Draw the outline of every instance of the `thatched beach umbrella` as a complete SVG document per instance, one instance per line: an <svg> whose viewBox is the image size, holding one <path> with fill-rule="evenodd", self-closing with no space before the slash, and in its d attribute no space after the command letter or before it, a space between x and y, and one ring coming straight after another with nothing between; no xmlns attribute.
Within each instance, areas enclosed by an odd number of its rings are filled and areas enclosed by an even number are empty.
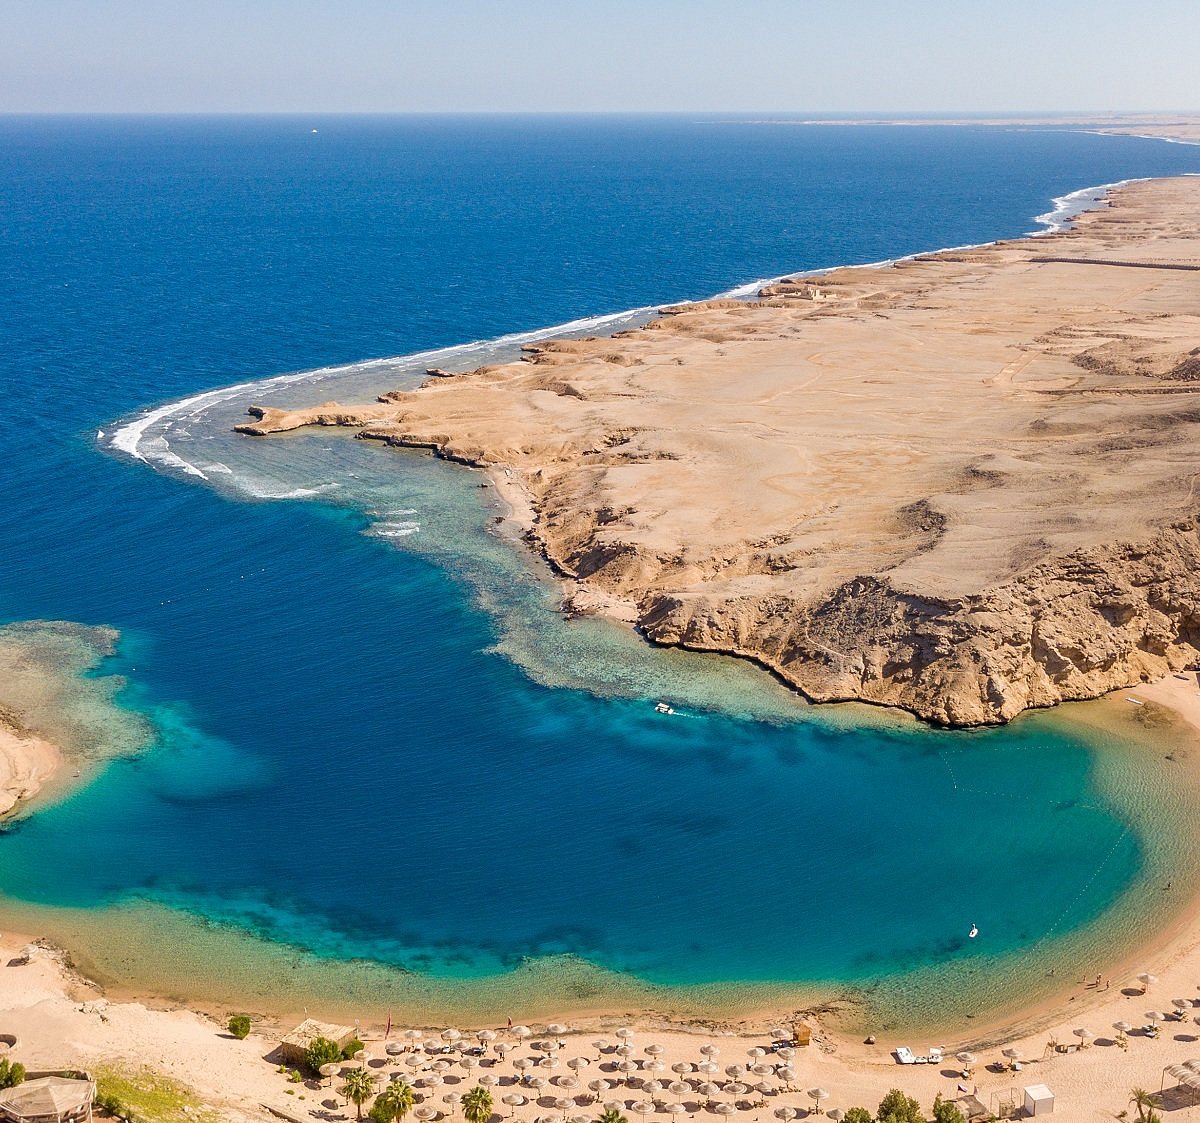
<svg viewBox="0 0 1200 1123"><path fill-rule="evenodd" d="M787 1028L781 1025L775 1025L768 1030L769 1036L774 1040L786 1040L791 1038L791 1031Z"/></svg>
<svg viewBox="0 0 1200 1123"><path fill-rule="evenodd" d="M677 1074L681 1075L690 1074L693 1070L693 1066L690 1062L680 1061L671 1065L671 1070Z"/></svg>
<svg viewBox="0 0 1200 1123"><path fill-rule="evenodd" d="M843 1119L845 1114L843 1110L839 1108L834 1108L827 1113L829 1119L833 1121L833 1123L839 1123Z"/></svg>
<svg viewBox="0 0 1200 1123"><path fill-rule="evenodd" d="M699 1063L695 1066L697 1071L703 1074L710 1075L717 1075L720 1071L719 1065L712 1061L705 1061Z"/></svg>
<svg viewBox="0 0 1200 1123"><path fill-rule="evenodd" d="M667 1089L674 1095L679 1096L686 1095L692 1091L690 1084L677 1080L671 1082L667 1085Z"/></svg>
<svg viewBox="0 0 1200 1123"><path fill-rule="evenodd" d="M576 1114L569 1117L568 1123L593 1123L591 1115L581 1114Z"/></svg>
<svg viewBox="0 0 1200 1123"><path fill-rule="evenodd" d="M773 1087L765 1082L760 1082L752 1086L752 1090L757 1092L764 1097L768 1095L774 1094L775 1090Z"/></svg>
<svg viewBox="0 0 1200 1123"><path fill-rule="evenodd" d="M646 1072L657 1073L662 1073L665 1069L665 1062L655 1059L642 1062L642 1070Z"/></svg>
<svg viewBox="0 0 1200 1123"><path fill-rule="evenodd" d="M645 1046L643 1052L652 1057L657 1057L663 1053L664 1047L660 1044L652 1043Z"/></svg>
<svg viewBox="0 0 1200 1123"><path fill-rule="evenodd" d="M730 1116L736 1113L737 1109L733 1104L723 1101L713 1105L713 1112L726 1116Z"/></svg>
<svg viewBox="0 0 1200 1123"><path fill-rule="evenodd" d="M1178 1018L1183 1020L1184 1014L1184 1010L1192 1008L1193 1003L1190 999L1182 998L1175 998L1170 1001L1178 1012Z"/></svg>
<svg viewBox="0 0 1200 1123"><path fill-rule="evenodd" d="M724 1092L735 1097L744 1094L749 1090L747 1086L738 1082L729 1082L724 1087Z"/></svg>
<svg viewBox="0 0 1200 1123"><path fill-rule="evenodd" d="M651 1114L655 1111L655 1106L653 1102L646 1100L639 1100L630 1104L630 1109L636 1113L644 1116Z"/></svg>
<svg viewBox="0 0 1200 1123"><path fill-rule="evenodd" d="M736 1064L726 1066L725 1071L726 1075L733 1079L737 1079L744 1075L746 1070L744 1066Z"/></svg>
<svg viewBox="0 0 1200 1123"><path fill-rule="evenodd" d="M1138 981L1142 983L1143 987L1143 994L1147 991L1150 986L1158 982L1158 977L1148 972L1139 974L1136 977Z"/></svg>
<svg viewBox="0 0 1200 1123"><path fill-rule="evenodd" d="M1165 1015L1160 1011L1156 1010L1146 1011L1145 1017L1151 1022L1156 1024L1165 1021Z"/></svg>
<svg viewBox="0 0 1200 1123"><path fill-rule="evenodd" d="M631 1038L635 1035L635 1031L629 1027L620 1027L615 1031L615 1035L623 1039L627 1040Z"/></svg>
<svg viewBox="0 0 1200 1123"><path fill-rule="evenodd" d="M707 1044L700 1047L699 1051L703 1056L711 1058L719 1055L720 1051L719 1047L714 1044Z"/></svg>
<svg viewBox="0 0 1200 1123"><path fill-rule="evenodd" d="M499 1082L499 1078L495 1075L491 1073L483 1073L477 1079L477 1083L481 1086L488 1088L495 1086Z"/></svg>
<svg viewBox="0 0 1200 1123"><path fill-rule="evenodd" d="M1134 1027L1128 1022L1123 1020L1113 1023L1112 1027L1122 1038Z"/></svg>
<svg viewBox="0 0 1200 1123"><path fill-rule="evenodd" d="M606 1111L624 1112L626 1108L625 1101L621 1100L608 1100L603 1103L603 1106Z"/></svg>
<svg viewBox="0 0 1200 1123"><path fill-rule="evenodd" d="M761 1047L756 1046L747 1050L747 1056L749 1057L755 1062L766 1056L766 1050Z"/></svg>
<svg viewBox="0 0 1200 1123"><path fill-rule="evenodd" d="M567 1026L559 1023L550 1023L547 1027L547 1031L551 1034L558 1036L564 1035L569 1031Z"/></svg>
<svg viewBox="0 0 1200 1123"><path fill-rule="evenodd" d="M388 1042L385 1046L385 1053L390 1057L395 1058L400 1056L405 1052L405 1048L400 1042Z"/></svg>
<svg viewBox="0 0 1200 1123"><path fill-rule="evenodd" d="M421 1104L414 1109L413 1113L416 1118L426 1123L437 1118L439 1114L438 1109L430 1104Z"/></svg>
<svg viewBox="0 0 1200 1123"><path fill-rule="evenodd" d="M591 1061L587 1058L582 1056L578 1056L567 1060L567 1066L577 1073L591 1064Z"/></svg>
<svg viewBox="0 0 1200 1123"><path fill-rule="evenodd" d="M422 1055L414 1053L407 1056L404 1062L407 1067L414 1069L420 1067L426 1063Z"/></svg>
<svg viewBox="0 0 1200 1123"><path fill-rule="evenodd" d="M597 1050L597 1060L599 1060L603 1053L611 1047L610 1042L606 1039L597 1039L592 1042L592 1047Z"/></svg>
<svg viewBox="0 0 1200 1123"><path fill-rule="evenodd" d="M500 1056L502 1060L515 1048L514 1044L507 1042L498 1042L493 1047L494 1051Z"/></svg>
<svg viewBox="0 0 1200 1123"><path fill-rule="evenodd" d="M553 1105L557 1110L565 1112L569 1110L574 1105L574 1101L567 1097L556 1097L553 1101Z"/></svg>
<svg viewBox="0 0 1200 1123"><path fill-rule="evenodd" d="M653 1095L657 1094L663 1090L663 1086L658 1080L651 1080L642 1082L642 1088L644 1092Z"/></svg>
<svg viewBox="0 0 1200 1123"><path fill-rule="evenodd" d="M337 1074L341 1066L339 1063L328 1063L320 1066L318 1071L321 1076L330 1080Z"/></svg>
<svg viewBox="0 0 1200 1123"><path fill-rule="evenodd" d="M480 1062L478 1058L470 1055L465 1055L459 1058L459 1065L463 1068L469 1070L473 1069L479 1066Z"/></svg>
<svg viewBox="0 0 1200 1123"><path fill-rule="evenodd" d="M808 1090L807 1096L814 1101L814 1111L819 1114L822 1110L820 1105L830 1098L830 1093L823 1088L819 1087Z"/></svg>
<svg viewBox="0 0 1200 1123"><path fill-rule="evenodd" d="M533 1067L536 1062L532 1059L527 1057L519 1057L514 1060L513 1065L516 1070L523 1072Z"/></svg>
<svg viewBox="0 0 1200 1123"><path fill-rule="evenodd" d="M437 1073L428 1073L421 1078L421 1082L422 1086L430 1088L440 1086L444 1081L443 1077Z"/></svg>
<svg viewBox="0 0 1200 1123"><path fill-rule="evenodd" d="M799 1113L798 1109L788 1106L781 1106L773 1110L773 1114L776 1118L786 1122L797 1117Z"/></svg>
<svg viewBox="0 0 1200 1123"><path fill-rule="evenodd" d="M442 1102L453 1107L461 1103L461 1094L454 1092L449 1092L442 1095Z"/></svg>
<svg viewBox="0 0 1200 1123"><path fill-rule="evenodd" d="M617 1055L623 1057L631 1057L635 1052L634 1046L624 1043L615 1047L614 1052Z"/></svg>
<svg viewBox="0 0 1200 1123"><path fill-rule="evenodd" d="M710 1098L717 1096L720 1092L720 1088L716 1083L710 1082L703 1082L697 1085L697 1092L705 1097Z"/></svg>
<svg viewBox="0 0 1200 1123"><path fill-rule="evenodd" d="M763 1077L775 1074L775 1068L767 1064L760 1063L752 1066L749 1070L754 1074Z"/></svg>
<svg viewBox="0 0 1200 1123"><path fill-rule="evenodd" d="M513 1035L521 1039L525 1039L532 1036L532 1030L527 1026L523 1025L513 1026L510 1031Z"/></svg>
<svg viewBox="0 0 1200 1123"><path fill-rule="evenodd" d="M546 1087L547 1082L545 1078L538 1076L532 1076L527 1079L526 1084L527 1086L536 1090L539 1090Z"/></svg>
<svg viewBox="0 0 1200 1123"><path fill-rule="evenodd" d="M594 1098L598 1100L603 1093L611 1089L613 1085L605 1079L594 1079L588 1083L589 1090L594 1094Z"/></svg>
<svg viewBox="0 0 1200 1123"><path fill-rule="evenodd" d="M447 1073L452 1066L450 1061L442 1059L432 1062L430 1068L435 1072L441 1074Z"/></svg>
<svg viewBox="0 0 1200 1123"><path fill-rule="evenodd" d="M572 1091L578 1089L580 1085L580 1081L578 1077L571 1075L565 1075L554 1078L559 1087Z"/></svg>
<svg viewBox="0 0 1200 1123"><path fill-rule="evenodd" d="M440 1036L443 1041L450 1043L456 1042L462 1038L462 1033L455 1028L450 1027L441 1032Z"/></svg>
<svg viewBox="0 0 1200 1123"><path fill-rule="evenodd" d="M495 1031L488 1029L482 1029L477 1031L475 1036L481 1045L485 1045L496 1040L498 1035Z"/></svg>
<svg viewBox="0 0 1200 1123"><path fill-rule="evenodd" d="M627 1076L638 1071L638 1067L637 1062L631 1059L626 1059L621 1061L615 1066L618 1071Z"/></svg>
<svg viewBox="0 0 1200 1123"><path fill-rule="evenodd" d="M1072 1034L1080 1039L1080 1048L1086 1047L1091 1039L1095 1036L1093 1032L1086 1028L1081 1027L1072 1030Z"/></svg>
<svg viewBox="0 0 1200 1123"><path fill-rule="evenodd" d="M561 1064L560 1059L556 1056L548 1055L541 1058L536 1062L539 1067L552 1070L558 1068Z"/></svg>
<svg viewBox="0 0 1200 1123"><path fill-rule="evenodd" d="M676 1102L668 1102L663 1105L663 1110L667 1113L673 1115L680 1115L686 1113L687 1109L684 1104Z"/></svg>
<svg viewBox="0 0 1200 1123"><path fill-rule="evenodd" d="M415 1043L424 1037L424 1031L418 1028L410 1028L404 1032L404 1036L409 1040Z"/></svg>
<svg viewBox="0 0 1200 1123"><path fill-rule="evenodd" d="M782 1046L775 1050L777 1056L787 1059L793 1058L796 1054L796 1049L791 1046Z"/></svg>
<svg viewBox="0 0 1200 1123"><path fill-rule="evenodd" d="M1002 1055L1006 1058L1014 1065L1022 1059L1021 1051L1017 1048L1013 1047L1002 1049Z"/></svg>

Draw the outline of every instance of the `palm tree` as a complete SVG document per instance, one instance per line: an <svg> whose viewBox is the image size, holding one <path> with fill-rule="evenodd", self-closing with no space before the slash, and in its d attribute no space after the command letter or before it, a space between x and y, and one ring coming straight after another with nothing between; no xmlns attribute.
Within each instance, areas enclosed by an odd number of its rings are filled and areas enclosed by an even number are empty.
<svg viewBox="0 0 1200 1123"><path fill-rule="evenodd" d="M362 1120L362 1108L375 1092L375 1077L364 1067L352 1068L346 1075L344 1083L339 1092L349 1101L355 1104L357 1112L356 1116L357 1120Z"/></svg>
<svg viewBox="0 0 1200 1123"><path fill-rule="evenodd" d="M378 1098L370 1113L372 1118L387 1123L397 1123L410 1113L414 1104L414 1095L412 1087L404 1081L398 1081L387 1086Z"/></svg>
<svg viewBox="0 0 1200 1123"><path fill-rule="evenodd" d="M598 1123L628 1123L627 1119L618 1109L612 1108L608 1108L599 1117Z"/></svg>
<svg viewBox="0 0 1200 1123"><path fill-rule="evenodd" d="M1140 1088L1133 1088L1131 1092L1130 1103L1137 1108L1139 1122L1146 1123L1148 1114L1153 1115L1152 1109L1158 1105L1158 1097Z"/></svg>
<svg viewBox="0 0 1200 1123"><path fill-rule="evenodd" d="M493 1101L489 1092L483 1086L476 1086L463 1095L461 1103L463 1115L467 1123L489 1123L493 1110Z"/></svg>

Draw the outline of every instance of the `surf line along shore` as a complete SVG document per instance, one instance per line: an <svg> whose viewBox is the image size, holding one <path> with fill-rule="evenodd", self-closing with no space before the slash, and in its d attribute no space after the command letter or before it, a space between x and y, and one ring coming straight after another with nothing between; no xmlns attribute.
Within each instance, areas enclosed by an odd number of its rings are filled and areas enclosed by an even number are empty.
<svg viewBox="0 0 1200 1123"><path fill-rule="evenodd" d="M1002 722L1029 708L1088 698L1180 669L1195 660L1200 608L1192 576L1200 563L1195 488L1200 430L1200 353L1195 308L1200 297L1200 178L1182 177L1126 184L1066 232L923 256L882 268L848 268L766 286L755 301L718 300L669 308L644 327L603 338L530 343L520 362L432 378L420 388L361 405L330 403L298 410L255 407L240 432L261 436L311 425L352 426L360 436L484 467L507 498L524 535L566 581L568 606L624 617L653 642L752 658L816 701L855 700L903 708L936 725L963 726Z"/></svg>

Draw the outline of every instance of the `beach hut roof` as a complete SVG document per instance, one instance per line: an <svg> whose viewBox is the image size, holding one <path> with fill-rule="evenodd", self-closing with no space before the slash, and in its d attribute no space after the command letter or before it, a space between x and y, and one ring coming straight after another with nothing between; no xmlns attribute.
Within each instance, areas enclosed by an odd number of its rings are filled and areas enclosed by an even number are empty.
<svg viewBox="0 0 1200 1123"><path fill-rule="evenodd" d="M47 1076L30 1080L0 1093L0 1118L17 1121L48 1121L54 1123L84 1116L94 1097L96 1087L92 1081L53 1076Z"/></svg>

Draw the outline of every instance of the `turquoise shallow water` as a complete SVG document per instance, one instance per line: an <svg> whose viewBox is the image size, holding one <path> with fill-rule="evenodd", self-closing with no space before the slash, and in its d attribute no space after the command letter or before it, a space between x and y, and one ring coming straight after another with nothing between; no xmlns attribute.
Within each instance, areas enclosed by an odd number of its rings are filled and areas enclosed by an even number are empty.
<svg viewBox="0 0 1200 1123"><path fill-rule="evenodd" d="M356 957L439 978L489 978L541 957L567 955L673 988L752 982L859 988L910 1012L955 998L964 1009L1060 964L1112 953L1125 937L1112 922L1138 905L1141 889L1176 859L1156 775L1131 787L1144 740L1135 729L1102 747L1072 724L1037 716L1000 731L949 735L855 708L810 712L764 676L737 663L654 651L605 623L559 621L554 588L487 528L494 511L476 473L321 433L253 443L227 433L249 400L306 401L332 396L330 381L309 379L217 397L148 422L127 444L150 464L109 447L118 418L145 403L361 356L400 354L733 287L761 275L1021 233L1058 193L1134 175L1193 170L1189 149L1126 139L974 130L716 130L681 121L326 122L318 150L297 122L5 122L6 382L27 427L15 435L0 520L7 556L0 615L114 625L122 639L100 673L127 676L120 707L149 719L151 749L113 764L72 798L10 828L0 840L0 889L13 901L86 911L146 901L338 961ZM400 361L342 369L337 394L391 387L425 364ZM683 711L675 718L653 712L661 696Z"/></svg>

